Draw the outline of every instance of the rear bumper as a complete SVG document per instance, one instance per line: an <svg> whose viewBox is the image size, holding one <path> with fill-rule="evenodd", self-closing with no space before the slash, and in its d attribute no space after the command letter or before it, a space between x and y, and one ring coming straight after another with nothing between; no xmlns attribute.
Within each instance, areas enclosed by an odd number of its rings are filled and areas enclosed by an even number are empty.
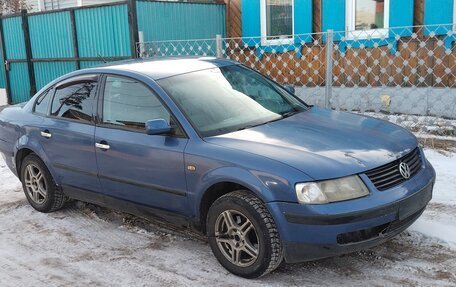
<svg viewBox="0 0 456 287"><path fill-rule="evenodd" d="M373 191L370 197L362 199L318 206L306 206L290 203L269 203L268 206L276 221L283 242L285 262L294 263L319 259L366 249L382 243L398 234L407 228L418 219L431 199L435 178L435 173L431 165L427 161L421 172L402 186L395 189L381 192Z"/></svg>

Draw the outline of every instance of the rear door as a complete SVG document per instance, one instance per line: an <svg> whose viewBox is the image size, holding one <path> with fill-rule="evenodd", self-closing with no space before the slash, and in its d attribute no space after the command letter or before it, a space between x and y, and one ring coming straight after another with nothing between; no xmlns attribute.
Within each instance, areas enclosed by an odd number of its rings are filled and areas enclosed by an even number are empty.
<svg viewBox="0 0 456 287"><path fill-rule="evenodd" d="M73 190L99 192L101 187L97 174L97 167L95 153L95 142L94 138L95 130L94 112L96 109L97 100L96 99L98 84L98 75L85 75L66 80L56 85L56 87L48 92L53 95L48 99L51 101L48 116L44 118L39 131L42 146L63 186L68 190ZM40 106L35 106L36 113L39 113Z"/></svg>
<svg viewBox="0 0 456 287"><path fill-rule="evenodd" d="M186 183L183 153L188 140L179 126L174 135L146 135L145 130L145 122L154 119L162 119L177 124L168 109L151 89L139 81L129 78L108 75L105 79L103 98L100 98L100 104L99 113L101 113L95 136L97 147L96 152L100 179L105 193L114 199L121 199L154 208L181 214L187 213Z"/></svg>

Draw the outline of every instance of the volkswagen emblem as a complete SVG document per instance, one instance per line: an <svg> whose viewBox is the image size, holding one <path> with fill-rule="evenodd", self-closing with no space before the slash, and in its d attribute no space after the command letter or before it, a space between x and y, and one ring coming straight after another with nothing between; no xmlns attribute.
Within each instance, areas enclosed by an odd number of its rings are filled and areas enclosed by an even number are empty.
<svg viewBox="0 0 456 287"><path fill-rule="evenodd" d="M402 161L399 165L399 170L401 175L406 179L410 178L410 168L407 163L403 162Z"/></svg>

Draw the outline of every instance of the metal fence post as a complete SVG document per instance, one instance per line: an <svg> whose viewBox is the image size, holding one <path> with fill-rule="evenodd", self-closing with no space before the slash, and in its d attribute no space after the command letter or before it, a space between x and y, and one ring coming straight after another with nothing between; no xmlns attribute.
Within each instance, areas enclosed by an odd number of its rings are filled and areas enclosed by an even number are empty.
<svg viewBox="0 0 456 287"><path fill-rule="evenodd" d="M220 58L223 56L222 45L222 36L219 34L217 34L216 37L216 55L219 59Z"/></svg>
<svg viewBox="0 0 456 287"><path fill-rule="evenodd" d="M27 10L22 10L21 12L22 24L23 34L25 46L26 58L28 69L30 84L30 95L31 97L37 92L36 87L35 75L34 70L34 66L32 60L32 49L30 39L28 20Z"/></svg>
<svg viewBox="0 0 456 287"><path fill-rule="evenodd" d="M75 60L76 59L75 63L76 65L76 69L78 70L81 68L80 67L79 46L77 36L77 29L75 19L75 13L74 9L71 9L70 12L70 21L72 36L73 52Z"/></svg>
<svg viewBox="0 0 456 287"><path fill-rule="evenodd" d="M326 59L325 64L326 62L325 83L325 108L330 108L330 101L332 97L332 79L333 79L332 75L333 61L332 56L333 52L334 36L333 30L327 30L326 37Z"/></svg>
<svg viewBox="0 0 456 287"><path fill-rule="evenodd" d="M138 25L137 14L137 4L136 0L128 0L128 18L130 33L130 42L131 54L132 58L137 58L140 56L138 51L137 50L137 44L139 41Z"/></svg>

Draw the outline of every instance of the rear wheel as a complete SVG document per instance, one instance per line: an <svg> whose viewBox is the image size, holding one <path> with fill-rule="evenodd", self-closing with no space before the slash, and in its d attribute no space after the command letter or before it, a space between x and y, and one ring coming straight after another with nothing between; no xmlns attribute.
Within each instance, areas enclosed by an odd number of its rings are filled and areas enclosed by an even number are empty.
<svg viewBox="0 0 456 287"><path fill-rule="evenodd" d="M41 212L52 212L62 208L65 202L65 197L62 191L58 188L43 161L35 154L29 154L23 161L21 167L21 178L24 192L29 203L33 208Z"/></svg>
<svg viewBox="0 0 456 287"><path fill-rule="evenodd" d="M221 265L234 274L246 278L255 278L263 276L272 271L281 263L283 256L281 243L278 232L272 217L263 202L251 194L245 191L236 191L231 193L227 194L216 200L210 208L207 220L207 227L210 245L215 256L221 264Z"/></svg>

